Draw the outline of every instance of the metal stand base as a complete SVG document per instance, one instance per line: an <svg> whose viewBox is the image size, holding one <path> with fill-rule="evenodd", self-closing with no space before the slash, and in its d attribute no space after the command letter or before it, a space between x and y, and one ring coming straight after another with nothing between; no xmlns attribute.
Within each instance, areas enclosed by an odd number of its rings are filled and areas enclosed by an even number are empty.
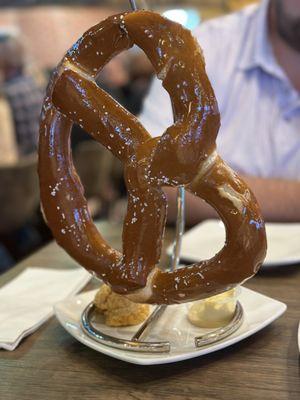
<svg viewBox="0 0 300 400"><path fill-rule="evenodd" d="M118 338L113 336L110 336L100 331L93 326L92 320L93 314L95 310L95 306L92 301L84 310L81 317L81 324L82 328L87 335L96 341L102 344L115 348L129 351L144 352L157 353L161 353L170 352L170 343L166 341L164 342L145 342L139 341L133 338L131 340ZM152 314L148 317L151 318Z"/></svg>
<svg viewBox="0 0 300 400"><path fill-rule="evenodd" d="M141 334L145 334L145 328L139 333L141 329L130 339L123 339L108 335L95 328L92 321L95 307L92 301L84 310L81 317L81 323L83 331L94 340L104 345L123 350L146 353L168 353L172 349L169 341L150 342L144 341L140 341ZM229 336L239 328L243 321L244 313L241 303L237 302L235 313L231 321L226 326L219 328L201 336L195 337L195 347L200 348L217 342ZM144 323L142 326L149 327L151 323L158 319L161 314L165 310L166 306L158 306Z"/></svg>

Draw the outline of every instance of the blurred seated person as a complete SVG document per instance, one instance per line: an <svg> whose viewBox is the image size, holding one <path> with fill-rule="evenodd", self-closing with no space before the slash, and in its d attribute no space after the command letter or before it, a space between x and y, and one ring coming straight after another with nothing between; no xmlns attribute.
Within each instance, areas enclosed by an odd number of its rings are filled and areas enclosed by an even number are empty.
<svg viewBox="0 0 300 400"><path fill-rule="evenodd" d="M217 141L218 150L222 158L243 177L255 194L261 206L264 217L269 221L300 221L300 37L300 0L262 0L260 4L250 6L236 13L203 23L194 33L203 49L206 62L206 69L217 97L221 118L221 126ZM140 118L145 127L153 136L157 136L173 123L170 101L167 92L163 90L160 82L156 80L152 86ZM214 210L204 202L187 193L187 224L195 224L206 218L216 217ZM171 221L175 219L176 212L175 201L175 188L166 188L169 201L169 217Z"/></svg>
<svg viewBox="0 0 300 400"><path fill-rule="evenodd" d="M24 48L20 40L15 32L7 30L0 30L0 94L2 101L6 101L9 108L13 124L15 138L19 157L25 156L34 153L37 149L39 122L39 118L44 92L43 88L40 87L32 75L26 72L26 58ZM8 122L0 119L0 130L5 131Z"/></svg>
<svg viewBox="0 0 300 400"><path fill-rule="evenodd" d="M17 34L13 29L1 28L0 33L0 165L1 178L0 193L0 209L5 217L1 219L0 234L0 273L12 266L17 260L25 256L36 247L42 244L40 233L35 225L39 225L38 213L39 201L36 168L37 160L36 155L38 139L39 118L43 97L43 87L37 83L36 78L29 70L24 48Z"/></svg>

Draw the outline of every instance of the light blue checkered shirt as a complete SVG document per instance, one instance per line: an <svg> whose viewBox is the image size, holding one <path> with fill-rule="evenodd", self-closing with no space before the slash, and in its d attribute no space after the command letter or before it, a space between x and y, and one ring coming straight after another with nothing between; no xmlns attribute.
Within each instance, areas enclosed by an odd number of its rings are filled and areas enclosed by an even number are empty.
<svg viewBox="0 0 300 400"><path fill-rule="evenodd" d="M300 94L292 86L284 72L275 60L268 38L267 27L267 15L269 0L264 0L260 6L250 6L237 13L203 23L194 33L204 51L208 74L215 91L221 114L221 126L217 142L219 153L234 169L242 173L262 177L274 177L300 180ZM168 95L162 88L160 81L155 80L145 101L140 120L153 136L159 136L172 122L172 114L170 101Z"/></svg>

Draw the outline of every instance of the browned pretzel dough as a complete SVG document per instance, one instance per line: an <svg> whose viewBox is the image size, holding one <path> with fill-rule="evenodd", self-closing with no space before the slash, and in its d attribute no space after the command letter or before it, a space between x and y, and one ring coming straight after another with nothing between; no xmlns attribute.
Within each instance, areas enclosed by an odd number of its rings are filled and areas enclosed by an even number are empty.
<svg viewBox="0 0 300 400"><path fill-rule="evenodd" d="M181 303L207 297L223 292L241 283L255 274L263 262L266 252L266 240L264 224L256 200L248 187L224 162L217 154L215 142L220 122L220 117L214 93L205 71L205 65L201 50L189 31L153 12L139 11L113 16L87 31L67 53L52 76L44 103L40 129L39 170L42 206L48 223L57 241L75 260L109 284L115 292L126 295L134 301L146 303ZM97 230L88 211L81 183L73 167L70 146L70 132L73 123L78 123L96 140L102 144L124 163L128 195L128 208L123 231L123 254L109 246ZM163 271L157 267L161 251L161 246L166 215L166 199L161 186L184 185L187 190L211 204L218 212L226 227L226 242L222 250L212 258L174 271ZM131 47L135 42L148 56L172 101L175 123L167 129L161 137L152 138L139 121L96 85L94 78L105 64L118 53Z"/></svg>

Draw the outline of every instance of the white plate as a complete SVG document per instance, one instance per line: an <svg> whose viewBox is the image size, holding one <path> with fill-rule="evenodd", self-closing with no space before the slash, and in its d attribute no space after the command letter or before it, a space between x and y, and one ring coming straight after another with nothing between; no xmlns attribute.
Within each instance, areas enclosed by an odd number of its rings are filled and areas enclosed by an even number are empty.
<svg viewBox="0 0 300 400"><path fill-rule="evenodd" d="M223 247L225 240L225 231L223 223L218 220L208 220L199 224L184 234L182 242L181 259L189 262L193 262L208 259L215 255ZM285 264L291 264L300 262L300 223L266 223L266 229L268 244L267 255L263 266L277 266ZM169 247L168 251L169 253L173 250Z"/></svg>
<svg viewBox="0 0 300 400"><path fill-rule="evenodd" d="M88 303L94 298L96 291L87 292L67 299L57 304L54 309L56 316L63 327L76 339L87 346L95 350L115 358L135 364L145 365L162 364L180 361L204 355L224 348L240 341L262 329L283 314L286 309L286 305L278 301L242 287L239 299L245 311L245 318L243 324L235 333L219 342L200 349L194 348L194 337L206 331L190 324L187 318L187 311L189 304L185 304L173 306L169 306L150 332L149 336L146 340L150 341L161 340L167 334L171 345L171 349L170 353L155 354L138 353L111 348L96 342L85 334L82 330L80 324L80 320L82 312ZM127 328L111 328L107 327L103 324L99 324L97 327L107 334L117 335L124 338L131 338L133 334L137 331L138 326Z"/></svg>

